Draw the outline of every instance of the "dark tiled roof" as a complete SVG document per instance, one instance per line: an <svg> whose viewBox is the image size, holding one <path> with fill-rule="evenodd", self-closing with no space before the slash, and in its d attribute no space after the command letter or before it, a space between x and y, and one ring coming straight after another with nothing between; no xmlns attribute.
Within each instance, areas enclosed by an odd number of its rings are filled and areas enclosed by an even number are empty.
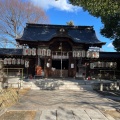
<svg viewBox="0 0 120 120"><path fill-rule="evenodd" d="M119 58L120 60L120 52L100 52L100 58L107 58L111 59L114 58L112 59Z"/></svg>
<svg viewBox="0 0 120 120"><path fill-rule="evenodd" d="M71 38L74 42L80 43L93 44L101 44L99 43L106 44L102 42L97 39L95 32L92 26L76 26L60 25L54 25L38 24L27 24L26 28L24 30L23 36L19 39L16 40L27 41L35 41L33 42L40 41L50 41L52 38L57 37L67 37ZM61 29L65 30L64 32L60 32Z"/></svg>
<svg viewBox="0 0 120 120"><path fill-rule="evenodd" d="M6 48L0 48L0 55L22 55L22 51L24 51L22 49L18 49Z"/></svg>

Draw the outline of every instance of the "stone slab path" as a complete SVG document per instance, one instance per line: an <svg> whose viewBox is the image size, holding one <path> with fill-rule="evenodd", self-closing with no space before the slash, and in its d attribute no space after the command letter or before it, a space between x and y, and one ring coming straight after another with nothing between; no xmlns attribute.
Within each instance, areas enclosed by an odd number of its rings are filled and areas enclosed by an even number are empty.
<svg viewBox="0 0 120 120"><path fill-rule="evenodd" d="M49 110L37 111L37 116L36 114L35 120L115 120L113 117L109 116L108 116L104 114L100 111L97 109L74 109L70 110L62 108L60 108L56 110Z"/></svg>
<svg viewBox="0 0 120 120"><path fill-rule="evenodd" d="M104 110L104 109L111 110L115 109L119 107L120 107L120 103L118 102L116 102L110 99L108 99L100 95L93 91L86 91L88 90L82 91L64 90L30 90L27 94L20 98L19 103L12 107L10 108L13 109L17 110L22 109L24 110L29 109L42 109L40 110L47 109L55 109L59 107L64 106L64 108L96 108Z"/></svg>
<svg viewBox="0 0 120 120"><path fill-rule="evenodd" d="M66 90L31 90L25 95L20 99L19 103L12 107L7 110L9 111L13 111L13 110L17 111L22 110L33 110L37 111L37 113L35 119L36 120L115 120L114 118L108 115L104 115L102 112L102 110L115 110L116 108L120 108L120 103L104 97L91 90L88 89L87 91L87 89L82 91Z"/></svg>

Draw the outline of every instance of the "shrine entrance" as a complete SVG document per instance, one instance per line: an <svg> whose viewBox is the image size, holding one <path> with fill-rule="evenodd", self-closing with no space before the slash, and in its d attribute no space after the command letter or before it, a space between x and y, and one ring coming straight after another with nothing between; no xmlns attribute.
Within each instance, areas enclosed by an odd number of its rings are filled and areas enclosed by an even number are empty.
<svg viewBox="0 0 120 120"><path fill-rule="evenodd" d="M61 78L59 77L63 78L61 77L65 78L69 77L70 65L71 64L70 61L71 58L70 58L72 55L72 45L73 47L72 43L71 43L69 38L63 38L57 39L59 38L53 38L51 41L51 43L49 47L51 51L51 77L57 77Z"/></svg>
<svg viewBox="0 0 120 120"><path fill-rule="evenodd" d="M62 62L61 64L61 60L57 59L59 60L52 60L52 72L51 76L54 77L68 77L68 72L69 64L69 60L62 60Z"/></svg>

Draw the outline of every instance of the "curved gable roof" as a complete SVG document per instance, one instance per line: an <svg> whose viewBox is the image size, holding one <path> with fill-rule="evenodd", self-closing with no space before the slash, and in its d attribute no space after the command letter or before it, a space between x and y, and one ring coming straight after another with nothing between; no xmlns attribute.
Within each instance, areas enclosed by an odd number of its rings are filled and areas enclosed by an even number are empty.
<svg viewBox="0 0 120 120"><path fill-rule="evenodd" d="M38 24L27 24L26 29L25 27L23 35L20 39L16 39L17 41L21 41L42 42L50 41L54 36L64 37L65 36L70 36L73 41L73 42L78 43L95 44L105 44L105 43L98 40L92 26L76 26L60 25L54 25Z"/></svg>

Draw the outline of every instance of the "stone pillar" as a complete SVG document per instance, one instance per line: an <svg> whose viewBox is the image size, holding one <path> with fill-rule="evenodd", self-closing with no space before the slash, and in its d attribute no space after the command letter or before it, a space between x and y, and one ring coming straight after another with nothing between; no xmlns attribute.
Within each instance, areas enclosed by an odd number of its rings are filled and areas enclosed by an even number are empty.
<svg viewBox="0 0 120 120"><path fill-rule="evenodd" d="M103 84L104 83L100 82L100 91L103 91Z"/></svg>

